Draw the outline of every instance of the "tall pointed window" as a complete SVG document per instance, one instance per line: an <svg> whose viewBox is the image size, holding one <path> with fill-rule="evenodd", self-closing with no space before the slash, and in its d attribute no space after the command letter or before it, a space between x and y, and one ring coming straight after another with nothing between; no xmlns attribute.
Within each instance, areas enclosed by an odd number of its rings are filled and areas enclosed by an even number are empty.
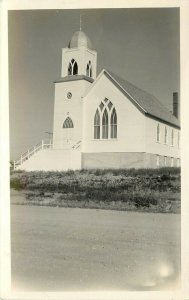
<svg viewBox="0 0 189 300"><path fill-rule="evenodd" d="M70 117L67 117L63 124L63 128L73 128L74 127L73 122Z"/></svg>
<svg viewBox="0 0 189 300"><path fill-rule="evenodd" d="M108 114L107 109L105 109L102 117L102 139L108 139Z"/></svg>
<svg viewBox="0 0 189 300"><path fill-rule="evenodd" d="M94 121L94 139L100 139L100 117L99 110L97 109L95 114Z"/></svg>
<svg viewBox="0 0 189 300"><path fill-rule="evenodd" d="M116 139L117 137L117 115L116 110L112 102L107 98L105 98L105 99L101 101L95 113L94 120L94 139Z"/></svg>
<svg viewBox="0 0 189 300"><path fill-rule="evenodd" d="M160 124L158 122L157 127L157 134L156 138L157 142L160 142Z"/></svg>
<svg viewBox="0 0 189 300"><path fill-rule="evenodd" d="M89 63L88 62L86 70L86 74L88 77L92 77L92 65L90 60Z"/></svg>
<svg viewBox="0 0 189 300"><path fill-rule="evenodd" d="M111 127L111 138L117 138L117 116L115 108L113 108L111 115L110 125Z"/></svg>
<svg viewBox="0 0 189 300"><path fill-rule="evenodd" d="M68 75L77 75L78 73L78 67L77 62L73 59L72 59L68 66Z"/></svg>

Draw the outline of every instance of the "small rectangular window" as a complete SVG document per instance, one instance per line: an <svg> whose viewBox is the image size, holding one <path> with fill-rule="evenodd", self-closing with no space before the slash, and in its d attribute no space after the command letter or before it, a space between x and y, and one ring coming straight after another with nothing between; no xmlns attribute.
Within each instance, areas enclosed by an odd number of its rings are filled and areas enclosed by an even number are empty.
<svg viewBox="0 0 189 300"><path fill-rule="evenodd" d="M180 167L180 159L178 157L177 162L177 167Z"/></svg>
<svg viewBox="0 0 189 300"><path fill-rule="evenodd" d="M167 127L165 127L165 134L164 139L164 143L167 144Z"/></svg>
<svg viewBox="0 0 189 300"><path fill-rule="evenodd" d="M156 131L157 129L156 136L156 141L159 142L160 142L160 125L158 122L157 126Z"/></svg>
<svg viewBox="0 0 189 300"><path fill-rule="evenodd" d="M171 146L173 146L174 142L174 132L172 128L171 135Z"/></svg>
<svg viewBox="0 0 189 300"><path fill-rule="evenodd" d="M167 156L164 156L164 166L168 165L167 164Z"/></svg>
<svg viewBox="0 0 189 300"><path fill-rule="evenodd" d="M156 166L159 167L160 163L160 156L158 155L156 155Z"/></svg>
<svg viewBox="0 0 189 300"><path fill-rule="evenodd" d="M171 167L175 166L174 165L174 160L172 156L171 158Z"/></svg>

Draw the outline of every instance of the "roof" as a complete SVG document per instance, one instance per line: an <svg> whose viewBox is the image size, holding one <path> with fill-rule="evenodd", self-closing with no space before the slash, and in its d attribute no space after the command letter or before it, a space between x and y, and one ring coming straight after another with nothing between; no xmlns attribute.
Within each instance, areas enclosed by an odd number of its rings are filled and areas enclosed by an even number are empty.
<svg viewBox="0 0 189 300"><path fill-rule="evenodd" d="M80 30L81 31L76 31L72 37L69 43L68 48L78 48L82 46L85 46L87 48L92 49L92 45L90 40L84 32Z"/></svg>
<svg viewBox="0 0 189 300"><path fill-rule="evenodd" d="M109 77L111 79L116 83L117 83L120 88L125 91L125 92L135 103L145 114L166 122L177 127L181 127L178 119L173 115L169 111L156 97L145 91L137 87L131 83L121 78L115 74L110 71L104 69L104 70Z"/></svg>
<svg viewBox="0 0 189 300"><path fill-rule="evenodd" d="M83 79L87 81L92 83L94 80L94 79L85 75L67 75L69 76L62 77L54 81L54 83L65 82L70 81L83 80Z"/></svg>

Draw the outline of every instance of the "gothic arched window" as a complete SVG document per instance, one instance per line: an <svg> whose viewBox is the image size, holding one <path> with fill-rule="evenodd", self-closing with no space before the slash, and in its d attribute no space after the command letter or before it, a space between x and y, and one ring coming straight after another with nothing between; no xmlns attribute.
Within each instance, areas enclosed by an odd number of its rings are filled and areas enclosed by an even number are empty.
<svg viewBox="0 0 189 300"><path fill-rule="evenodd" d="M92 77L92 65L90 60L89 63L88 62L86 70L86 74L88 77Z"/></svg>
<svg viewBox="0 0 189 300"><path fill-rule="evenodd" d="M102 139L108 139L108 126L109 128L108 124L109 126L108 121L108 113L106 108L105 108L102 118Z"/></svg>
<svg viewBox="0 0 189 300"><path fill-rule="evenodd" d="M115 108L113 108L111 115L110 126L111 124L111 138L117 138L117 116Z"/></svg>
<svg viewBox="0 0 189 300"><path fill-rule="evenodd" d="M94 139L100 139L100 117L99 110L97 109L95 114L94 121Z"/></svg>
<svg viewBox="0 0 189 300"><path fill-rule="evenodd" d="M67 117L63 124L63 128L74 128L73 122L70 117Z"/></svg>
<svg viewBox="0 0 189 300"><path fill-rule="evenodd" d="M116 110L113 104L109 99L105 98L105 99L101 101L95 113L94 120L94 139L113 139L117 138L117 115Z"/></svg>
<svg viewBox="0 0 189 300"><path fill-rule="evenodd" d="M78 66L77 62L73 59L72 59L68 66L68 75L77 75L78 73Z"/></svg>

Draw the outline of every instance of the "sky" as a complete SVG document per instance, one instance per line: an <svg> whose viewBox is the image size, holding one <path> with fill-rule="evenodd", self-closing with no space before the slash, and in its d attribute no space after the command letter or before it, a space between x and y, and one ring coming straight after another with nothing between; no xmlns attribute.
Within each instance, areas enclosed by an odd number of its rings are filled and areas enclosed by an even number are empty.
<svg viewBox="0 0 189 300"><path fill-rule="evenodd" d="M75 31L79 30L80 22L80 14L82 14L82 29L91 40L93 49L97 51L97 75L104 67L157 97L168 109L172 112L172 93L180 90L180 75L179 8L131 8L127 9L123 9L57 10L21 10L9 11L8 24L9 60L9 99L10 121L10 160L18 158L24 152L48 136L47 132L53 132L54 86L54 81L61 76L62 48L66 48Z"/></svg>

